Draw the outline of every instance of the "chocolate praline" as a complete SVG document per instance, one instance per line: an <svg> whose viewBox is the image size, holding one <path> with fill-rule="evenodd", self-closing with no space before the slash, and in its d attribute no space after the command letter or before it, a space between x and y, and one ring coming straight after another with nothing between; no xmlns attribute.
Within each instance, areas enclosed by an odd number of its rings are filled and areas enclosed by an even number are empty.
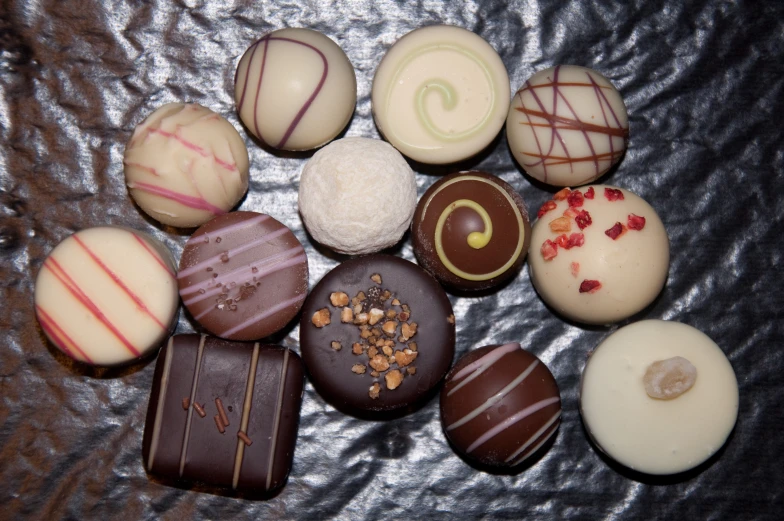
<svg viewBox="0 0 784 521"><path fill-rule="evenodd" d="M338 409L358 416L393 411L403 412L427 398L449 369L454 354L455 334L454 317L450 301L437 281L415 264L395 256L376 254L346 261L331 271L316 285L304 305L300 328L301 353L315 388L324 398Z"/></svg>
<svg viewBox="0 0 784 521"><path fill-rule="evenodd" d="M547 367L534 355L522 349L519 343L482 347L463 356L450 372L441 391L440 407L443 430L453 447L468 460L492 467L516 467L535 455L555 434L560 423L561 409L560 395L555 379Z"/></svg>
<svg viewBox="0 0 784 521"><path fill-rule="evenodd" d="M268 336L280 330L294 318L304 302L308 287L308 267L306 254L300 242L286 226L268 215L252 212L233 212L215 218L198 229L187 242L183 251L177 276L180 295L184 304L194 318L208 331L218 336L232 340L254 340Z"/></svg>
<svg viewBox="0 0 784 521"><path fill-rule="evenodd" d="M412 224L412 234L415 254L419 263L445 285L451 288L470 291L487 289L502 284L517 273L525 258L529 247L531 230L526 206L521 196L509 184L497 177L483 172L471 171L452 174L434 183L419 200Z"/></svg>

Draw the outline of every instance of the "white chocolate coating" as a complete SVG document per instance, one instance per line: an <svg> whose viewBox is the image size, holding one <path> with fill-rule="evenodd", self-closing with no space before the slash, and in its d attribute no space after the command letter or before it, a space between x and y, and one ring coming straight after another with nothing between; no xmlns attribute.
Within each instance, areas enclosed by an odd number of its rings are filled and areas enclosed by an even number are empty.
<svg viewBox="0 0 784 521"><path fill-rule="evenodd" d="M570 319L584 323L604 325L622 320L642 310L653 301L662 289L666 280L669 266L669 240L663 224L654 209L640 197L626 190L602 185L594 186L578 190L584 195L593 189L594 199L584 198L582 206L575 207L573 211L586 211L592 222L581 230L577 217L564 217L564 212L569 209L568 199L547 202L555 207L541 215L533 226L528 261L532 282L542 299L559 313ZM556 256L546 261L548 245L557 242L560 235L582 234L584 241L582 245L569 248L556 247ZM641 230L629 229L628 223L630 214L645 218L644 226ZM605 233L619 222L626 230L614 240ZM606 189L620 190L624 200L609 201L605 194ZM568 231L553 231L554 220L565 218L569 227ZM591 281L597 281L601 286L589 290Z"/></svg>
<svg viewBox="0 0 784 521"><path fill-rule="evenodd" d="M415 175L401 154L386 142L373 139L353 137L337 140L317 152L304 167L301 174L299 190L299 210L306 228L316 241L339 252L352 255L376 252L396 244L410 225L417 202Z"/></svg>
<svg viewBox="0 0 784 521"><path fill-rule="evenodd" d="M604 76L590 69L569 65L560 65L536 73L521 87L512 100L507 119L507 136L510 148L519 164L535 179L554 186L578 186L594 181L620 160L626 148L629 127L626 107L620 94Z"/></svg>
<svg viewBox="0 0 784 521"><path fill-rule="evenodd" d="M391 47L379 65L374 78L372 92L372 104L375 121L382 135L403 154L419 162L434 164L452 163L473 156L490 144L502 127L509 107L510 87L506 68L495 50L479 36L459 27L440 25L421 28L406 34Z"/></svg>
<svg viewBox="0 0 784 521"><path fill-rule="evenodd" d="M681 323L656 320L646 320L621 328L601 343L589 358L583 373L580 403L582 416L587 430L597 445L612 458L634 470L650 474L672 474L685 471L702 463L722 447L736 423L739 401L737 380L731 365L721 349L707 336L695 328ZM678 397L668 400L652 398L646 393L643 377L649 365L656 361L676 356L684 357L695 366L697 375L693 387Z"/></svg>
<svg viewBox="0 0 784 521"><path fill-rule="evenodd" d="M227 212L238 203L248 189L249 159L243 139L232 125L220 115L197 104L170 103L160 107L137 126L125 150L124 163L126 183L134 200L149 216L164 224L179 227L196 227L216 216Z"/></svg>
<svg viewBox="0 0 784 521"><path fill-rule="evenodd" d="M93 365L108 366L129 362L157 349L172 330L179 304L174 259L166 247L159 241L143 233L125 228L108 226L84 229L62 241L48 256L38 274L35 287L35 305L37 317L44 333L63 352L76 360Z"/></svg>
<svg viewBox="0 0 784 521"><path fill-rule="evenodd" d="M300 28L289 28L271 32L250 46L239 62L235 77L235 101L240 118L247 127L264 145L287 150L306 150L316 148L334 139L348 123L353 113L356 102L356 80L353 67L343 50L327 36L313 30Z"/></svg>

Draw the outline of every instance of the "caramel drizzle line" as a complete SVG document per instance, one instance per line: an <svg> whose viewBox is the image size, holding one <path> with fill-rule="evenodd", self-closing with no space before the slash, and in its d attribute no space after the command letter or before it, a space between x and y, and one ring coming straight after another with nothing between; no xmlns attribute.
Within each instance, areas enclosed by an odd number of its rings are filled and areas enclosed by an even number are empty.
<svg viewBox="0 0 784 521"><path fill-rule="evenodd" d="M256 51L261 43L265 43L262 58L261 69L259 74L254 105L254 125L257 137L265 145L269 145L262 136L258 124L258 107L261 88L266 62L267 53L270 41L283 41L307 47L317 53L323 62L324 68L322 75L316 88L300 109L284 134L281 140L275 147L282 148L290 137L309 108L323 87L328 75L328 62L325 55L316 47L304 42L289 38L283 37L274 37L267 35L256 42L253 46L253 50L249 59L248 68L242 92L238 106L238 112L242 109L248 84L250 69L254 59Z"/></svg>
<svg viewBox="0 0 784 521"><path fill-rule="evenodd" d="M179 477L182 477L184 470L189 442L189 436L191 428L191 424L193 415L193 407L188 410L186 422L186 428L183 441L180 458L179 473ZM202 334L199 342L197 358L190 397L190 402L195 404L195 396L197 388L203 352L206 339L206 335Z"/></svg>
<svg viewBox="0 0 784 521"><path fill-rule="evenodd" d="M163 412L170 374L171 368L171 361L173 357L173 342L174 336L169 338L164 360L164 368L160 384L160 389L156 411L153 427L153 432L150 451L148 458L147 467L148 472L152 470L153 465L159 442ZM190 417L191 411L190 406L188 409L188 417Z"/></svg>
<svg viewBox="0 0 784 521"><path fill-rule="evenodd" d="M284 358L281 370L279 389L276 405L275 419L273 427L272 440L270 445L269 458L269 462L267 474L266 489L269 490L271 482L276 447L277 443L279 426L282 409L284 392L286 380L287 368L289 356L289 350L284 347Z"/></svg>
<svg viewBox="0 0 784 521"><path fill-rule="evenodd" d="M527 81L526 86L517 93L520 98L521 107L515 109L525 115L529 126L534 126L530 116L539 117L549 122L552 130L552 135L549 148L545 154L538 137L534 132L535 141L539 152L539 161L528 163L524 166L535 166L541 164L544 170L544 180L547 181L547 167L553 165L547 161L551 156L556 139L560 142L566 155L558 164L572 164L578 162L593 161L598 177L599 171L599 160L603 158L596 154L593 142L587 132L591 132L608 135L611 157L616 157L612 137L628 138L628 129L621 128L620 122L601 88L587 71L586 74L590 83L559 82L558 77L561 65L555 67L554 76L550 83L539 85L532 85ZM580 121L570 103L559 88L564 86L579 86L593 88L602 111L605 122L605 126L594 125ZM591 152L590 156L579 158L571 158L566 144L559 131L558 123L563 125L562 129L576 130L582 133ZM548 112L540 98L536 93L536 88L549 88L553 88L553 99L552 110ZM533 111L522 107L522 91L529 90L541 111ZM556 116L559 97L566 105L575 119L570 119ZM610 127L608 116L605 110L606 106L619 128Z"/></svg>
<svg viewBox="0 0 784 521"><path fill-rule="evenodd" d="M241 431L246 432L249 420L249 416L252 400L259 355L259 344L257 341L254 345L247 381L240 428ZM237 449L235 455L234 470L232 484L232 488L236 489L238 484L245 447L245 443L239 438L237 441Z"/></svg>

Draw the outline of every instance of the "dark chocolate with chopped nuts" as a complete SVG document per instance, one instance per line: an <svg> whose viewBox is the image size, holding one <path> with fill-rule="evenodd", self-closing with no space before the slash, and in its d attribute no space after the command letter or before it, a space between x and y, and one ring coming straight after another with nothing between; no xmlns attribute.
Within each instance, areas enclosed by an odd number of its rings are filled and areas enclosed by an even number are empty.
<svg viewBox="0 0 784 521"><path fill-rule="evenodd" d="M304 304L300 330L301 353L314 386L323 397L339 409L352 413L396 410L416 404L438 384L450 367L454 353L455 335L454 316L450 302L440 285L433 277L416 265L398 257L378 254L346 261L327 274L316 286Z"/></svg>

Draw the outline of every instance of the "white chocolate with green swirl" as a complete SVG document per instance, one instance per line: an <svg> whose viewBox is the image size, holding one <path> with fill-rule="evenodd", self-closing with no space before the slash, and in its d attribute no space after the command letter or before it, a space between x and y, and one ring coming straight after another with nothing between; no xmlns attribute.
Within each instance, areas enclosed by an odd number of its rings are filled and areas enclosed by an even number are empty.
<svg viewBox="0 0 784 521"><path fill-rule="evenodd" d="M423 163L436 164L453 163L475 155L491 143L502 127L509 107L510 87L507 72L501 59L492 47L478 35L458 27L441 25L421 28L407 34L391 47L378 67L373 83L372 96L373 113L377 126L386 139L406 156Z"/></svg>

